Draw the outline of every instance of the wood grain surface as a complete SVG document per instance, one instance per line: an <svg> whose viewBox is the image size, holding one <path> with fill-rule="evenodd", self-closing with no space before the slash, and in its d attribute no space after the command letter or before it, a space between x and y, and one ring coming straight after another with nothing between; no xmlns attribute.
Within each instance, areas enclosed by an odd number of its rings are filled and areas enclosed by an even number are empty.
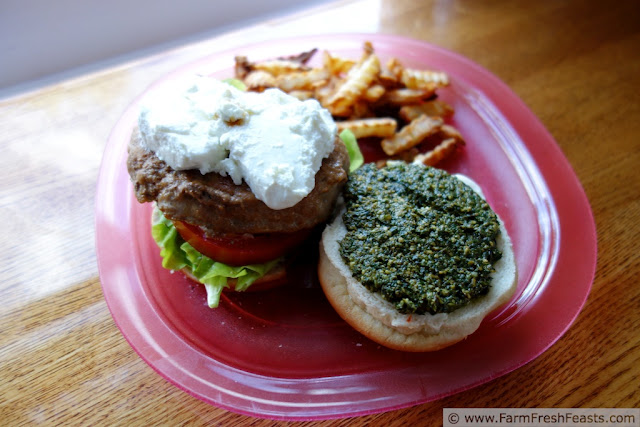
<svg viewBox="0 0 640 427"><path fill-rule="evenodd" d="M351 31L396 34L423 40L462 54L493 72L517 93L546 126L574 168L590 201L598 232L598 264L592 292L574 324L555 345L527 365L486 384L434 402L380 414L336 420L295 423L301 425L441 425L443 407L640 407L640 256L640 4L635 1L457 1L367 0L335 2L310 11L275 19L123 63L0 100L0 222L5 229L0 238L0 425L275 425L284 423L240 415L208 405L190 396L160 377L131 349L113 322L101 291L94 245L94 196L98 171L108 134L128 104L151 82L183 64L217 50L272 37Z"/></svg>

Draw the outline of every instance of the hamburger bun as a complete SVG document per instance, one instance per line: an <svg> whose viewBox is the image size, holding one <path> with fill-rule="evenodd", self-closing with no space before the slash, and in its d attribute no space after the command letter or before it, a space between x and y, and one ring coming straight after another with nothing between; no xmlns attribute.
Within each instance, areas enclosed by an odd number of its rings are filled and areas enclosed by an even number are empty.
<svg viewBox="0 0 640 427"><path fill-rule="evenodd" d="M512 245L503 222L498 218L501 232L497 239L497 244L502 253L501 259L496 262L490 289L487 294L473 300L469 304L450 313L426 314L401 314L377 293L371 292L355 279L339 253L339 245L347 231L342 219L343 207L332 223L325 228L320 244L320 252L318 268L318 276L325 295L338 314L352 327L368 338L386 347L393 349L412 352L422 352L438 350L460 341L477 330L485 316L508 301L514 293L517 285L517 270ZM455 175L481 195L480 187L467 177Z"/></svg>

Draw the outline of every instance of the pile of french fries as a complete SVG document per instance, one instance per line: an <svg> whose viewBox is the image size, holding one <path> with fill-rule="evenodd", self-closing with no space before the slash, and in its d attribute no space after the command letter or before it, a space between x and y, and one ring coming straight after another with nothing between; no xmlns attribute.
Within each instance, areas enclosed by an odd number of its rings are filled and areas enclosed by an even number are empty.
<svg viewBox="0 0 640 427"><path fill-rule="evenodd" d="M249 91L262 91L268 88L278 88L302 100L315 98L334 115L339 131L350 129L357 139L378 139L382 149L389 159L399 159L433 166L451 155L465 142L459 131L444 121L454 113L453 107L438 98L436 90L449 85L449 77L445 72L405 68L397 58L391 58L386 64L382 64L371 43L365 41L361 57L356 60L333 55L327 51L322 52L322 66L314 67L307 65L310 58L316 54L317 48L295 56L257 62L250 62L246 56L235 57L235 77L243 82Z"/></svg>

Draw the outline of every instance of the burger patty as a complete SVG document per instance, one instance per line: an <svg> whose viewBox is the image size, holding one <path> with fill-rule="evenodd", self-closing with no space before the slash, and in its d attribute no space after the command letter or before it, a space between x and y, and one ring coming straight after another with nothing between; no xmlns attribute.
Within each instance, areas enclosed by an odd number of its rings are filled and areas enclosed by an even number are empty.
<svg viewBox="0 0 640 427"><path fill-rule="evenodd" d="M289 208L278 210L271 209L263 202L257 199L247 184L243 181L241 185L236 185L230 177L221 175L215 172L204 174L197 170L174 170L152 152L147 150L142 146L140 132L136 129L133 134L128 149L127 168L133 184L137 200L142 203L154 201L167 218L186 222L201 227L207 235L250 233L292 232L312 227L325 221L330 215L337 197L347 178L349 167L349 158L344 144L337 137L334 150L323 162L315 177L315 186L311 193L295 205Z"/></svg>

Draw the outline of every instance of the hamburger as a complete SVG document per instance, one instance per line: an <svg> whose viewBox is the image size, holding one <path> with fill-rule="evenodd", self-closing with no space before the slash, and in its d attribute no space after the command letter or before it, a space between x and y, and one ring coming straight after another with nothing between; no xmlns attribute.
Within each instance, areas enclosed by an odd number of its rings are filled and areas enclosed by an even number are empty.
<svg viewBox="0 0 640 427"><path fill-rule="evenodd" d="M485 316L508 301L515 292L517 273L513 249L503 222L490 208L476 183L462 175L453 176L444 171L419 164L388 162L385 167L378 168L373 164L366 164L350 175L338 213L322 234L318 271L320 283L331 305L346 322L370 339L392 349L415 352L438 350L460 341L475 331Z"/></svg>
<svg viewBox="0 0 640 427"><path fill-rule="evenodd" d="M349 156L330 114L314 100L301 101L274 88L261 93L245 92L230 84L206 77L195 76L163 86L152 91L141 100L139 118L128 147L127 168L139 203L153 202L152 234L161 249L163 267L184 272L190 278L205 285L209 307L217 307L222 289L239 291L273 286L284 282L289 256L320 224L324 224L330 215L349 171Z"/></svg>

